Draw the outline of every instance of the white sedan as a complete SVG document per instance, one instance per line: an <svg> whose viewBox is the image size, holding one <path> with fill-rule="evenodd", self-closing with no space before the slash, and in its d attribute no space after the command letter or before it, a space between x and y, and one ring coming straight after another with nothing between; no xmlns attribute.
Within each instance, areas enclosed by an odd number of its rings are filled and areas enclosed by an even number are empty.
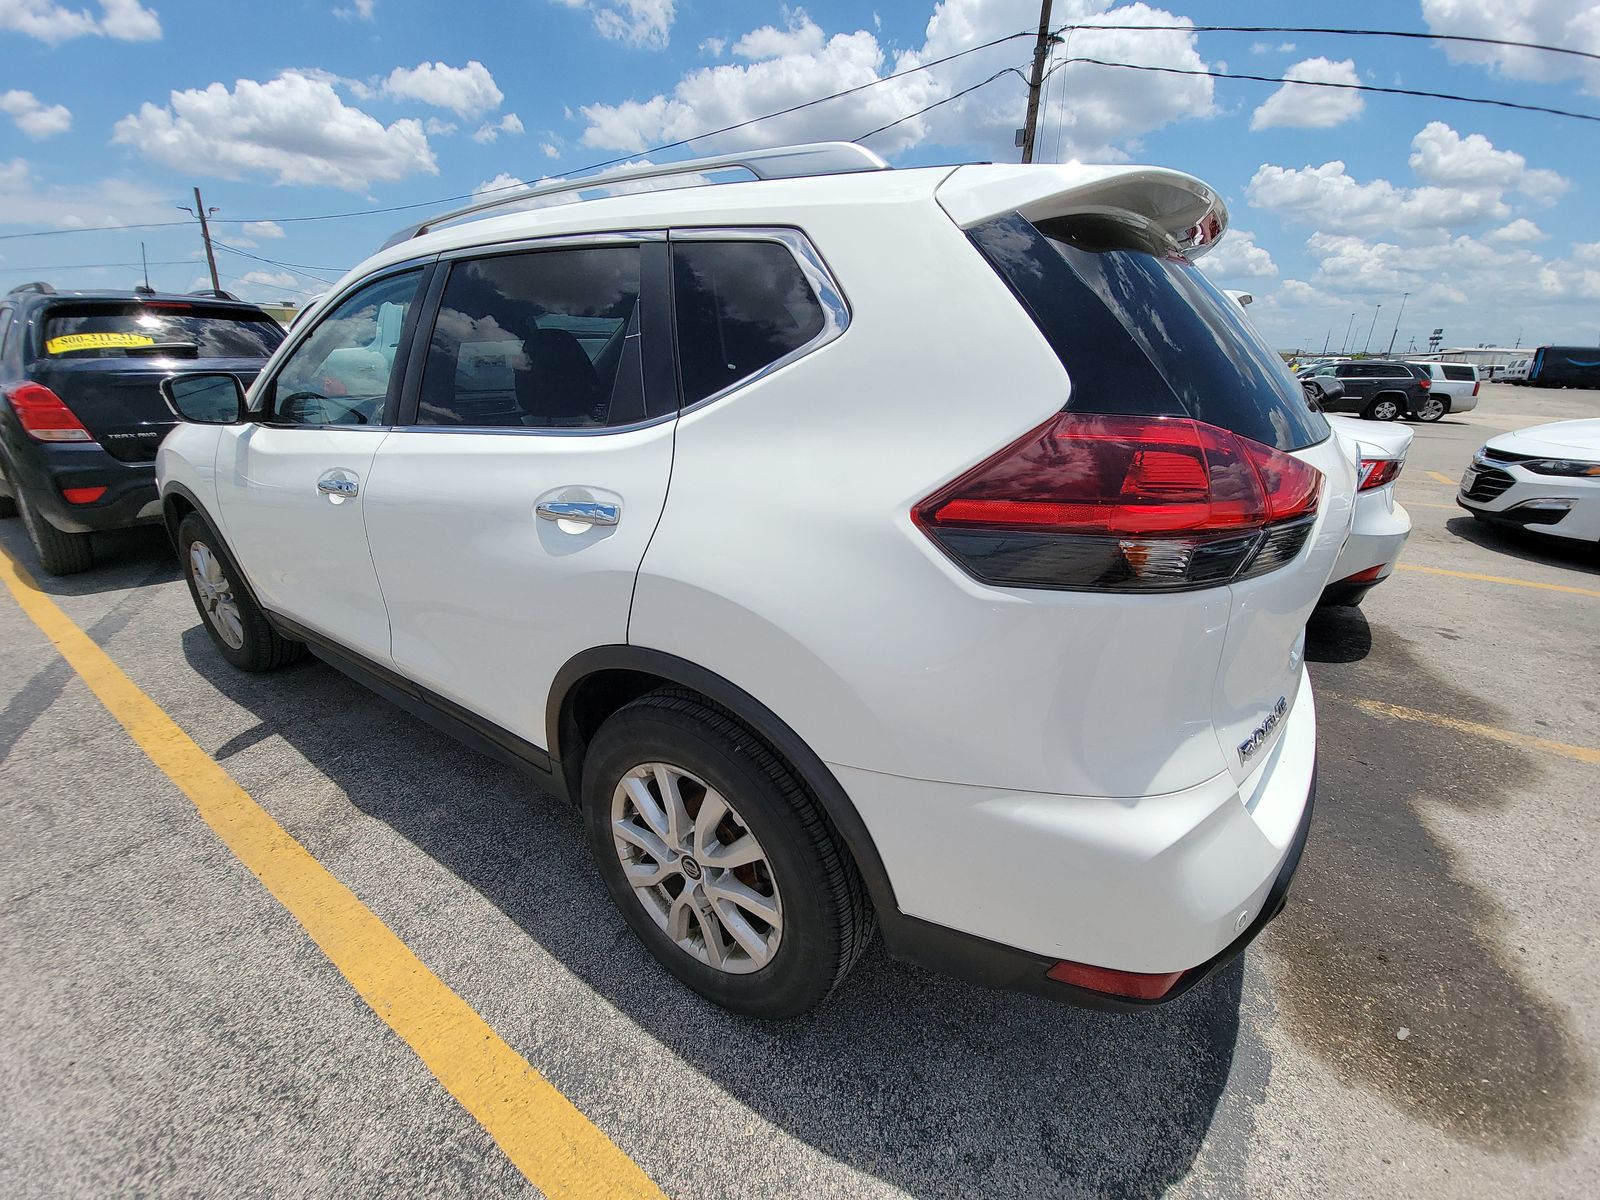
<svg viewBox="0 0 1600 1200"><path fill-rule="evenodd" d="M1600 542L1600 419L1589 418L1545 424L1493 437L1475 454L1462 479L1456 502L1481 520L1521 526L1543 534L1591 543Z"/></svg>
<svg viewBox="0 0 1600 1200"><path fill-rule="evenodd" d="M1396 499L1394 484L1404 464L1413 439L1412 429L1396 423L1376 424L1357 417L1329 414L1327 419L1344 445L1353 445L1353 455L1358 458L1358 484L1352 528L1320 602L1324 605L1359 605L1367 592L1391 574L1411 529L1411 517Z"/></svg>

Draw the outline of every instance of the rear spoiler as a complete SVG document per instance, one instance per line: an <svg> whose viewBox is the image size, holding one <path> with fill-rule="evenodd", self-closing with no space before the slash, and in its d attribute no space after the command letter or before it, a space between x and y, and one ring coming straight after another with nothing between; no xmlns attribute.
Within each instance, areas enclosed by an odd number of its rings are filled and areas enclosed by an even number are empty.
<svg viewBox="0 0 1600 1200"><path fill-rule="evenodd" d="M981 165L958 166L936 189L936 200L963 230L1015 211L1030 221L1082 213L1113 213L1136 218L1163 237L1175 251L1192 260L1209 251L1228 226L1228 212L1219 195L1199 180L1182 172L1161 168L1078 165Z"/></svg>

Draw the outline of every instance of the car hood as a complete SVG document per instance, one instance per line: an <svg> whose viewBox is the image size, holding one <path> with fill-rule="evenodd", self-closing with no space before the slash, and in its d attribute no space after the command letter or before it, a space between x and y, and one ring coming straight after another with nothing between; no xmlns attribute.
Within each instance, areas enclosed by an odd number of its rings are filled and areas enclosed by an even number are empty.
<svg viewBox="0 0 1600 1200"><path fill-rule="evenodd" d="M1356 443L1363 457L1403 458L1408 452L1414 437L1412 428L1396 423L1378 423L1347 415L1325 414L1327 421L1341 438Z"/></svg>
<svg viewBox="0 0 1600 1200"><path fill-rule="evenodd" d="M1576 454L1585 458L1600 459L1600 418L1590 418L1549 423L1497 436L1486 443L1489 447L1521 454L1548 455L1554 457L1570 457Z"/></svg>

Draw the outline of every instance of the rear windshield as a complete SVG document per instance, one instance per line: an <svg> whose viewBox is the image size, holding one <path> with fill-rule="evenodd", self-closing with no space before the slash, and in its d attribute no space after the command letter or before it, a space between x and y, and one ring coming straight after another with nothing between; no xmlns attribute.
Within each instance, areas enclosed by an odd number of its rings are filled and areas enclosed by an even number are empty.
<svg viewBox="0 0 1600 1200"><path fill-rule="evenodd" d="M1190 416L1282 450L1300 449L1330 437L1328 422L1307 405L1301 386L1239 307L1190 262L1167 254L1138 230L1109 218L1079 217L1042 221L1036 226L1014 213L971 229L971 239L1021 299L1066 368L1073 387L1067 408L1084 412Z"/></svg>
<svg viewBox="0 0 1600 1200"><path fill-rule="evenodd" d="M42 354L54 358L101 358L169 356L199 358L266 358L283 339L283 331L268 315L185 304L116 302L53 309L44 320Z"/></svg>

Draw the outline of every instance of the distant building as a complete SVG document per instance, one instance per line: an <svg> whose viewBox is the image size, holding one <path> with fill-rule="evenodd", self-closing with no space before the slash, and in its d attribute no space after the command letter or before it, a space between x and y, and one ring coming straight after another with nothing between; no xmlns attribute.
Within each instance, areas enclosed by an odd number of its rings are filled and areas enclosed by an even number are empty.
<svg viewBox="0 0 1600 1200"><path fill-rule="evenodd" d="M1415 361L1454 362L1472 363L1481 367L1506 365L1518 359L1530 356L1534 348L1469 347L1465 348L1449 348L1436 351L1395 356Z"/></svg>

